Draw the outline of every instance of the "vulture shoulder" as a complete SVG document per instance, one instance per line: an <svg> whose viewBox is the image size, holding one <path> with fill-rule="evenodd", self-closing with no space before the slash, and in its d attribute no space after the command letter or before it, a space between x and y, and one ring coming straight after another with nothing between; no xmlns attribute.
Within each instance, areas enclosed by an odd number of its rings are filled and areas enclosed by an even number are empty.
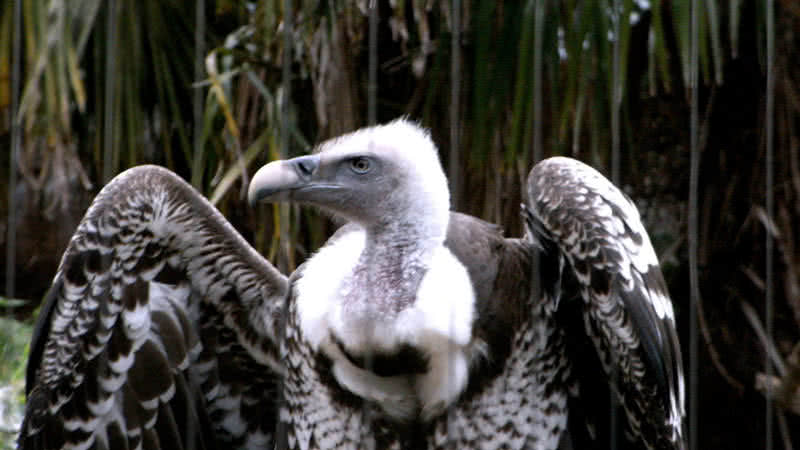
<svg viewBox="0 0 800 450"><path fill-rule="evenodd" d="M98 194L69 243L36 326L26 377L27 407L18 445L24 449L81 448L115 449L138 448L213 448L225 441L237 447L268 447L273 441L279 375L282 371L276 338L288 285L286 278L260 256L202 196L173 173L155 166L140 166L120 174Z"/></svg>

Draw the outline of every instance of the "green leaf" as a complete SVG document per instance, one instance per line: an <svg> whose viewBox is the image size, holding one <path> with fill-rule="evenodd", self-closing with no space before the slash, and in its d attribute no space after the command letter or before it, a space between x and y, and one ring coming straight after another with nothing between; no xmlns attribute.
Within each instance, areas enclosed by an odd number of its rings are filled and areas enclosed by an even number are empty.
<svg viewBox="0 0 800 450"><path fill-rule="evenodd" d="M716 84L721 85L723 81L723 53L720 38L720 22L721 18L717 5L716 0L706 0L705 4L707 16L710 24L712 54L714 65L714 76Z"/></svg>
<svg viewBox="0 0 800 450"><path fill-rule="evenodd" d="M680 59L684 86L689 86L691 66L690 65L690 41L691 7L690 0L672 0L672 15L674 28Z"/></svg>
<svg viewBox="0 0 800 450"><path fill-rule="evenodd" d="M511 129L510 142L507 147L506 160L513 160L517 154L528 153L523 138L527 133L526 129L532 126L532 121L528 113L532 100L532 67L531 60L534 32L534 0L528 0L524 9L521 24L522 34L521 32L517 60L517 69L515 78L514 99L511 117Z"/></svg>

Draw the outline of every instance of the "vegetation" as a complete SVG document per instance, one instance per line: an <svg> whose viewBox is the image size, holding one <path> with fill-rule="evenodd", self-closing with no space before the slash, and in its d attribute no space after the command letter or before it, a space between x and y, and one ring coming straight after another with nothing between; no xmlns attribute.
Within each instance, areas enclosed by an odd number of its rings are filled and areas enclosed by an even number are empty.
<svg viewBox="0 0 800 450"><path fill-rule="evenodd" d="M0 193L10 200L0 217L16 217L13 266L18 296L32 300L30 310L47 287L70 235L95 191L114 174L133 165L152 161L176 171L209 197L259 249L280 267L292 268L323 241L332 225L307 210L249 211L242 201L248 177L258 165L278 156L303 153L313 143L367 124L373 97L378 122L406 114L430 126L453 184L454 208L504 224L510 235L519 232L520 185L534 160L558 153L584 159L613 177L640 206L663 263L677 310L688 369L690 361L689 206L692 151L699 158L697 259L700 281L697 308L700 336L697 389L689 392L698 401L698 437L701 448L763 448L767 427L763 386L777 382L775 441L778 449L800 444L800 420L790 405L793 384L765 376L765 348L773 349L773 371L785 381L798 376L800 329L800 247L794 235L800 227L800 85L798 61L800 9L793 0L775 0L774 24L764 0L520 0L378 1L375 85L370 79L370 0L261 0L257 1L89 0L71 2L20 0L22 33L19 120L22 144L12 169L21 176L13 187L0 178ZM0 4L0 140L10 149L11 131L13 4ZM771 322L766 320L767 239L774 243ZM772 148L774 177L767 187L767 148ZM767 100L767 71L774 75L774 96ZM697 120L692 126L692 99L697 98ZM774 215L768 216L768 194L773 200Z"/></svg>
<svg viewBox="0 0 800 450"><path fill-rule="evenodd" d="M28 356L28 347L32 333L32 327L28 321L23 322L3 317L0 321L0 372L0 450L15 448L16 431L21 423L24 404L24 390L26 361ZM7 299L0 297L0 307L7 308L20 307L24 302L20 300Z"/></svg>

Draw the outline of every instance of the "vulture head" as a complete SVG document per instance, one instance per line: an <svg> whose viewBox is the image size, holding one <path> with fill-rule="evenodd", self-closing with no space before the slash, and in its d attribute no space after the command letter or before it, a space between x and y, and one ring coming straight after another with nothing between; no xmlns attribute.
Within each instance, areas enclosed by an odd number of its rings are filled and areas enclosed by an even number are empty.
<svg viewBox="0 0 800 450"><path fill-rule="evenodd" d="M404 118L385 124L364 129L321 143L311 155L271 162L257 171L249 188L249 199L251 203L262 201L286 201L311 205L360 225L369 231L424 225L426 229L418 230L426 236L442 241L446 231L450 205L446 178L441 166L436 149L427 131Z"/></svg>

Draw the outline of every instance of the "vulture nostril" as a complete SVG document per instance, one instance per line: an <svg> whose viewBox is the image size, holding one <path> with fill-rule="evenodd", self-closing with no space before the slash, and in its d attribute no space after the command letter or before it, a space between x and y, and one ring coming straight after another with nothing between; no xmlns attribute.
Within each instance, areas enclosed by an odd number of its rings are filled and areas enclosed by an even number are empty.
<svg viewBox="0 0 800 450"><path fill-rule="evenodd" d="M307 157L303 157L297 158L295 162L298 171L301 176L306 177L310 177L314 173L318 166L318 158L311 156Z"/></svg>
<svg viewBox="0 0 800 450"><path fill-rule="evenodd" d="M312 173L312 169L310 165L309 164L305 162L301 162L299 165L300 170L306 175L310 175Z"/></svg>

